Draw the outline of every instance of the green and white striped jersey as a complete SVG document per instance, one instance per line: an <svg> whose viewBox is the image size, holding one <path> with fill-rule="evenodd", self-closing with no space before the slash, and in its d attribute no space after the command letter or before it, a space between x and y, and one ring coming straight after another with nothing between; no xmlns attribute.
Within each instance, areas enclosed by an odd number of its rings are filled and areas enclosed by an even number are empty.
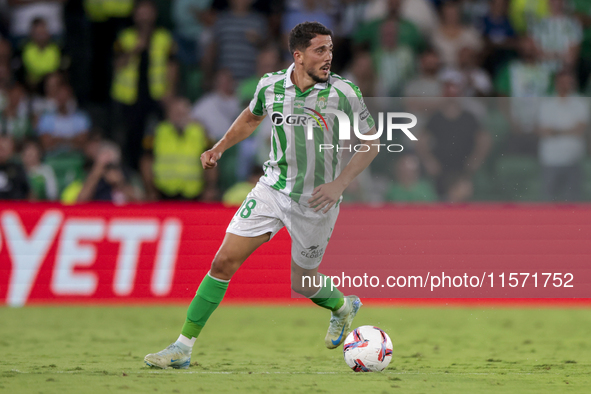
<svg viewBox="0 0 591 394"><path fill-rule="evenodd" d="M347 114L353 131L354 113L360 114L358 124L360 133L365 134L373 128L374 121L364 104L359 88L349 81L331 72L327 82L316 84L304 93L291 81L294 63L286 70L266 74L261 78L249 107L252 113L258 116L269 115L273 126L269 159L264 165L265 174L260 181L275 189L290 196L293 200L308 207L308 200L317 186L333 181L340 174L342 165L341 161L342 151L336 148L343 145L339 139L339 123L335 114L325 114L324 109L329 108L337 109ZM306 122L313 122L313 138L308 140ZM321 144L332 145L332 149L320 149ZM348 145L350 141L341 141Z"/></svg>

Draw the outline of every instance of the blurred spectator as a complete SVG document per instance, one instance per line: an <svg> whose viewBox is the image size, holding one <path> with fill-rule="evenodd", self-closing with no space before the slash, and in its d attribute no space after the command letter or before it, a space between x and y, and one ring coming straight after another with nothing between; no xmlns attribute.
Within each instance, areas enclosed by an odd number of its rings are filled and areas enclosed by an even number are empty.
<svg viewBox="0 0 591 394"><path fill-rule="evenodd" d="M33 196L37 200L57 200L58 196L58 185L54 171L51 166L42 163L43 152L40 143L36 140L29 140L24 143L21 155L22 162L26 171Z"/></svg>
<svg viewBox="0 0 591 394"><path fill-rule="evenodd" d="M513 97L508 101L511 123L512 134L507 142L507 152L534 155L537 149L537 136L534 132L539 105L539 97L547 96L552 89L552 74L539 60L538 50L532 38L525 36L519 40L519 51L520 57L505 66L496 77L495 87L499 95Z"/></svg>
<svg viewBox="0 0 591 394"><path fill-rule="evenodd" d="M364 44L369 45L372 52L378 50L381 43L381 28L382 24L389 20L398 24L398 32L397 36L399 45L405 45L411 48L416 52L420 52L424 48L425 42L419 30L415 24L401 16L401 4L402 0L387 0L387 8L384 16L361 25L354 34L353 39L354 44L359 45Z"/></svg>
<svg viewBox="0 0 591 394"><path fill-rule="evenodd" d="M507 0L492 0L490 6L490 10L484 17L479 26L485 41L485 52L486 66L489 71L495 73L501 65L507 62L510 58L514 56L516 45L516 34L512 26L508 16L508 7Z"/></svg>
<svg viewBox="0 0 591 394"><path fill-rule="evenodd" d="M24 46L22 54L22 62L25 73L25 79L28 85L32 90L36 90L39 84L45 76L58 70L62 61L62 55L59 47L56 43L52 41L45 20L41 18L37 18L32 21L30 36L30 41Z"/></svg>
<svg viewBox="0 0 591 394"><path fill-rule="evenodd" d="M492 83L490 75L477 63L479 59L473 49L469 47L464 47L459 51L458 70L461 74L463 76L464 84L461 95L465 97L482 97L489 96L492 92Z"/></svg>
<svg viewBox="0 0 591 394"><path fill-rule="evenodd" d="M38 18L42 18L46 21L49 34L57 38L61 37L64 32L64 26L63 15L64 5L67 0L8 0L11 9L10 34L14 44L18 47L29 33L31 25L34 19Z"/></svg>
<svg viewBox="0 0 591 394"><path fill-rule="evenodd" d="M443 92L443 85L439 79L440 69L440 58L434 50L427 50L421 56L420 60L419 75L407 83L404 90L406 109L417 116L419 125L427 121L430 115L439 105Z"/></svg>
<svg viewBox="0 0 591 394"><path fill-rule="evenodd" d="M32 132L30 121L28 99L24 87L19 84L15 84L9 89L6 106L0 114L0 134L7 134L13 137L14 141L18 145L22 143L24 139L31 136Z"/></svg>
<svg viewBox="0 0 591 394"><path fill-rule="evenodd" d="M461 23L461 16L460 3L456 0L449 0L443 4L441 11L441 23L438 29L434 31L431 38L432 44L446 66L453 67L457 67L459 59L459 53L462 48L467 47L471 48L478 54L483 48L482 38L476 29L470 26L466 26Z"/></svg>
<svg viewBox="0 0 591 394"><path fill-rule="evenodd" d="M0 134L0 200L25 200L30 198L30 189L26 173L24 167L19 162L15 160L14 153L14 141L11 136Z"/></svg>
<svg viewBox="0 0 591 394"><path fill-rule="evenodd" d="M130 177L129 172L123 166L121 160L121 152L118 146L111 142L103 141L97 151L92 167L84 181L74 181L66 188L62 194L62 202L67 204L88 202L91 201L108 201L117 204L122 204L139 200L139 193L130 182Z"/></svg>
<svg viewBox="0 0 591 394"><path fill-rule="evenodd" d="M31 106L33 118L33 124L38 126L38 121L43 114L54 113L57 111L57 99L60 87L66 83L64 76L58 72L47 75L44 79L42 93L41 95L35 95L32 100ZM68 110L71 112L75 112L77 105L76 100L73 95L72 95L68 104Z"/></svg>
<svg viewBox="0 0 591 394"><path fill-rule="evenodd" d="M495 78L495 88L500 95L510 97L542 97L548 94L551 90L552 84L551 73L542 64L539 60L539 52L535 42L531 37L525 36L519 40L519 58L506 65Z"/></svg>
<svg viewBox="0 0 591 394"><path fill-rule="evenodd" d="M376 97L376 74L374 70L372 55L367 51L359 50L354 52L353 58L347 70L343 73L343 77L349 80L358 87L365 97Z"/></svg>
<svg viewBox="0 0 591 394"><path fill-rule="evenodd" d="M140 0L136 6L133 14L134 26L124 30L120 33L115 45L116 52L114 78L111 92L114 101L119 104L126 127L126 140L125 149L127 161L130 167L137 169L142 152L141 144L147 124L148 118L161 115L160 101L172 96L176 87L177 69L175 58L176 49L172 36L168 30L156 26L157 12L155 4L148 0Z"/></svg>
<svg viewBox="0 0 591 394"><path fill-rule="evenodd" d="M507 0L492 0L490 3L490 9L478 24L484 37L491 45L498 46L506 46L516 35L508 16L508 7Z"/></svg>
<svg viewBox="0 0 591 394"><path fill-rule="evenodd" d="M91 89L91 100L98 103L107 102L109 98L109 88L111 84L112 78L113 45L119 32L123 29L129 26L134 6L134 0L84 0L84 8L86 19L90 21L90 70L92 77L90 89Z"/></svg>
<svg viewBox="0 0 591 394"><path fill-rule="evenodd" d="M585 86L589 80L589 76L591 73L591 2L587 0L570 0L569 3L573 11L573 16L577 18L583 29L583 36L580 51L580 55L578 73L579 86Z"/></svg>
<svg viewBox="0 0 591 394"><path fill-rule="evenodd" d="M420 172L420 163L418 157L413 154L404 154L395 161L393 167L393 172L395 180L391 181L387 187L385 198L386 201L395 202L430 202L437 201L437 195L431 183L425 179L421 179Z"/></svg>
<svg viewBox="0 0 591 394"><path fill-rule="evenodd" d="M256 91L256 88L260 79L264 74L278 71L280 68L280 53L277 47L273 45L269 45L262 49L257 58L256 74L240 82L237 88L237 94L241 105L247 106L252 99Z"/></svg>
<svg viewBox="0 0 591 394"><path fill-rule="evenodd" d="M512 25L518 34L524 34L536 22L540 19L546 17L549 13L549 6L548 4L549 0L510 0L509 15Z"/></svg>
<svg viewBox="0 0 591 394"><path fill-rule="evenodd" d="M404 87L404 83L414 74L415 68L415 59L414 54L411 48L405 45L399 45L398 34L398 29L400 24L393 20L387 20L380 26L380 45L374 52L374 63L377 70L377 85L376 90L379 97L396 97L401 96Z"/></svg>
<svg viewBox="0 0 591 394"><path fill-rule="evenodd" d="M550 13L547 17L543 18L532 24L531 29L531 34L541 52L541 57L545 65L553 72L557 72L565 68L571 69L575 67L580 51L580 45L582 41L582 29L577 19L566 14L564 0L549 0Z"/></svg>
<svg viewBox="0 0 591 394"><path fill-rule="evenodd" d="M223 204L227 206L240 206L244 201L247 196L252 190L259 180L264 174L264 172L261 166L254 166L250 171L250 177L245 181L237 183L230 188L223 194L222 199Z"/></svg>
<svg viewBox="0 0 591 394"><path fill-rule="evenodd" d="M214 16L210 9L213 0L177 0L172 3L172 15L175 25L175 38L179 48L179 60L184 63L189 64L194 64L198 62L203 54L204 48L208 45L211 38L211 33L207 31L214 21Z"/></svg>
<svg viewBox="0 0 591 394"><path fill-rule="evenodd" d="M11 66L12 54L12 47L9 41L0 37L0 64L2 65Z"/></svg>
<svg viewBox="0 0 591 394"><path fill-rule="evenodd" d="M462 21L466 24L477 26L483 19L490 9L490 0L461 0L461 7Z"/></svg>
<svg viewBox="0 0 591 394"><path fill-rule="evenodd" d="M295 26L306 21L315 21L322 24L334 32L335 28L335 22L331 11L332 5L329 1L306 0L287 2L287 8L283 15L282 28L282 33L285 37L284 41L286 41L288 35Z"/></svg>
<svg viewBox="0 0 591 394"><path fill-rule="evenodd" d="M3 111L7 104L8 104L8 100L9 90L12 85L12 75L9 63L0 62L0 111ZM0 46L2 45L2 41L0 41Z"/></svg>
<svg viewBox="0 0 591 394"><path fill-rule="evenodd" d="M209 142L204 129L200 124L190 120L190 104L188 100L181 98L175 98L170 101L167 111L167 119L157 125L152 142L147 144L147 151L142 160L142 174L146 187L148 198L152 200L163 199L177 199L188 200L201 199L207 201L214 200L217 196L217 191L215 187L217 180L217 171L204 171L199 156L209 148Z"/></svg>
<svg viewBox="0 0 591 394"><path fill-rule="evenodd" d="M369 4L363 0L342 0L338 12L337 24L334 33L342 37L351 38L356 30L363 24L366 16L366 11Z"/></svg>
<svg viewBox="0 0 591 394"><path fill-rule="evenodd" d="M208 136L216 142L223 137L241 111L240 103L235 94L235 83L230 70L222 69L217 72L215 79L214 91L203 96L194 106L191 112L191 118L199 122L205 126Z"/></svg>
<svg viewBox="0 0 591 394"><path fill-rule="evenodd" d="M431 0L402 0L401 9L400 11L402 18L411 21L420 31L426 37L430 36L434 30L439 26L439 17L436 8Z"/></svg>
<svg viewBox="0 0 591 394"><path fill-rule="evenodd" d="M417 143L417 152L428 174L434 178L436 183L436 189L440 199L451 201L462 201L471 197L471 180L473 175L482 165L490 149L491 141L489 134L483 129L473 114L462 107L458 98L460 91L460 86L452 82L445 82L444 87L444 95L447 99L442 102L442 108L429 119L423 132Z"/></svg>
<svg viewBox="0 0 591 394"><path fill-rule="evenodd" d="M90 127L90 120L85 114L75 108L72 108L72 102L73 96L71 87L66 84L60 85L56 94L56 99L57 111L53 113L47 113L42 116L39 121L38 130L42 145L46 153L51 154L56 154L62 152L81 151L86 140Z"/></svg>
<svg viewBox="0 0 591 394"><path fill-rule="evenodd" d="M544 198L549 201L580 201L583 177L581 163L585 154L585 134L589 121L589 113L590 109L587 100L575 96L575 77L566 71L556 75L556 97L542 99L538 118L540 139L539 148L539 157L542 170Z"/></svg>
<svg viewBox="0 0 591 394"><path fill-rule="evenodd" d="M442 85L438 78L441 64L438 54L433 50L427 50L421 54L419 68L419 75L407 83L403 94L408 97L441 97L443 92Z"/></svg>
<svg viewBox="0 0 591 394"><path fill-rule="evenodd" d="M259 50L268 39L267 23L263 17L251 10L252 0L230 0L230 10L220 14L213 27L213 41L210 45L204 63L208 76L214 75L214 71L223 68L230 70L235 80L239 82L255 74L256 70L256 63Z"/></svg>

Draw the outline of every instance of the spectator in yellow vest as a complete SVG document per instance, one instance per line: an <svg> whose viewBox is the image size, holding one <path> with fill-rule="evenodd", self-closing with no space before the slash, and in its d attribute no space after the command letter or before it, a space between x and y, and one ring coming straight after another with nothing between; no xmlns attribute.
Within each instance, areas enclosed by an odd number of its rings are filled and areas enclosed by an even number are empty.
<svg viewBox="0 0 591 394"><path fill-rule="evenodd" d="M177 74L177 66L175 58L176 48L171 34L168 30L156 26L157 10L154 4L148 0L140 0L137 5L133 15L134 25L120 33L115 44L115 67L111 93L112 98L120 107L126 129L126 145L124 149L129 166L137 169L142 152L141 145L148 119L154 115L159 116L161 112L161 103L171 97L176 86Z"/></svg>
<svg viewBox="0 0 591 394"><path fill-rule="evenodd" d="M119 32L131 24L131 17L134 6L134 0L83 0L83 4L86 17L90 23L90 32L91 38L88 44L91 54L91 59L89 67L92 78L90 82L91 92L91 100L98 103L104 103L108 101L112 77L112 73L113 45Z"/></svg>
<svg viewBox="0 0 591 394"><path fill-rule="evenodd" d="M153 136L149 136L144 139L144 146L146 150L141 163L141 171L145 182L147 197L152 200L163 199L212 201L217 198L218 192L216 188L217 180L217 171L207 171L205 174L200 161L200 155L208 149L209 143L205 130L199 123L190 120L190 102L183 98L174 98L169 101L167 109L167 119L159 123L156 127Z"/></svg>
<svg viewBox="0 0 591 394"><path fill-rule="evenodd" d="M509 17L513 27L517 32L519 34L523 34L527 32L529 28L531 28L532 24L545 17L549 14L549 0L511 0L509 7Z"/></svg>
<svg viewBox="0 0 591 394"><path fill-rule="evenodd" d="M43 79L47 75L56 71L59 69L62 61L62 55L59 46L52 40L45 20L41 18L35 18L31 24L30 41L24 46L22 54L22 61L25 73L25 78L27 83L31 88L35 89Z"/></svg>

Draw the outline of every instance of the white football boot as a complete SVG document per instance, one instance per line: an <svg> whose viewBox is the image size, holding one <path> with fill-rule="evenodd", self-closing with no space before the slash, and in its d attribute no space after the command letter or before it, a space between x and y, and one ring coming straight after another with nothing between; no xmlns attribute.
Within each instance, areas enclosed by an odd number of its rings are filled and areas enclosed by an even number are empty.
<svg viewBox="0 0 591 394"><path fill-rule="evenodd" d="M337 348L342 343L349 333L350 331L353 320L362 304L359 298L355 295L345 296L345 302L343 310L339 313L333 312L331 317L329 327L325 339L325 344L327 348L332 349Z"/></svg>

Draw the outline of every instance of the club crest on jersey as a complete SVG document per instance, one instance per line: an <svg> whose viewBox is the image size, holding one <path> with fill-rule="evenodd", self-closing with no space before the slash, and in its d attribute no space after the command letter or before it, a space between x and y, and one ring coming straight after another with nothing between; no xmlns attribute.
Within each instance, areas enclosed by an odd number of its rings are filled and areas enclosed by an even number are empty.
<svg viewBox="0 0 591 394"><path fill-rule="evenodd" d="M319 97L316 103L316 107L322 110L322 109L326 108L327 104L327 98L325 97Z"/></svg>

